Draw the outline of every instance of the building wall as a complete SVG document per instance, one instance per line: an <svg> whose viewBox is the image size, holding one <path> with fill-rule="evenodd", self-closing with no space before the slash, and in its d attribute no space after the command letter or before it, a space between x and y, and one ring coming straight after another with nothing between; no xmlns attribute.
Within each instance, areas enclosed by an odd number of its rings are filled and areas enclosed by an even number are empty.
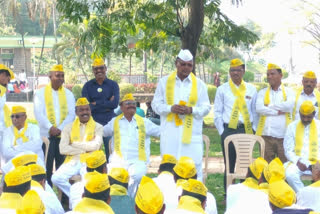
<svg viewBox="0 0 320 214"><path fill-rule="evenodd" d="M33 76L33 72L31 68L31 50L30 48L26 48L26 64L25 66L25 61L23 48L15 48L14 51L14 57L13 61L14 69L13 68L14 73L18 74L22 72L22 68L25 71L27 76Z"/></svg>

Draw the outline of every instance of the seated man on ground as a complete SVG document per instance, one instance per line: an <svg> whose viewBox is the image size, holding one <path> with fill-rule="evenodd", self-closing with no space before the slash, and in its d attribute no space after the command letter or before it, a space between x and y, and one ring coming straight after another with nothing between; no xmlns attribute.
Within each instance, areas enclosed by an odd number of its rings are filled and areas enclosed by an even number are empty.
<svg viewBox="0 0 320 214"><path fill-rule="evenodd" d="M24 196L22 200L22 203L21 208L17 214L38 214L51 213L47 211L44 204L42 200L36 191L32 190L29 190Z"/></svg>
<svg viewBox="0 0 320 214"><path fill-rule="evenodd" d="M60 144L60 153L67 156L64 162L57 170L52 176L52 180L53 184L63 191L70 198L70 189L71 185L69 182L69 180L72 176L85 173L81 172L80 174L80 170L85 168L85 164L86 158L90 152L97 151L101 147L103 140L102 141L103 128L100 124L95 122L92 117L90 108L89 103L86 98L79 98L76 103L76 114L77 116L73 123L66 125L62 132Z"/></svg>
<svg viewBox="0 0 320 214"><path fill-rule="evenodd" d="M104 137L113 136L111 147L112 154L110 155L108 167L109 170L114 167L118 167L127 169L130 176L128 192L129 196L134 197L138 185L143 175L145 175L147 171L147 165L149 161L150 151L150 136L158 137L160 134L160 128L147 119L141 117L136 114L136 103L132 94L127 94L122 99L120 103L120 107L123 113L111 120L108 124L104 126Z"/></svg>
<svg viewBox="0 0 320 214"><path fill-rule="evenodd" d="M147 118L157 125L160 125L160 115L156 114L152 108L151 103L151 101L147 101L146 104L147 105L146 118Z"/></svg>
<svg viewBox="0 0 320 214"><path fill-rule="evenodd" d="M301 175L306 174L311 175L311 166L316 163L316 161L320 159L320 141L319 143L320 135L320 124L319 120L315 119L315 107L311 101L304 101L301 105L299 110L300 116L300 120L295 121L289 124L287 130L284 140L284 148L285 154L288 160L284 165L286 169L286 179L289 185L297 192L303 188L304 186L300 178Z"/></svg>

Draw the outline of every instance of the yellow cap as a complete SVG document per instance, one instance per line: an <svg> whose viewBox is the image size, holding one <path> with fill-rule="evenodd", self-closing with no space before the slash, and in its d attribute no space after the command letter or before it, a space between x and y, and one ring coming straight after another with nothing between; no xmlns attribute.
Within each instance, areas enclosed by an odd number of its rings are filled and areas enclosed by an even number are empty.
<svg viewBox="0 0 320 214"><path fill-rule="evenodd" d="M86 185L85 183L85 188L91 193L98 193L106 190L111 187L110 186L107 174L102 174L95 171L94 172L90 172L85 175Z"/></svg>
<svg viewBox="0 0 320 214"><path fill-rule="evenodd" d="M183 183L182 186L183 190L187 190L186 191L198 194L205 196L207 196L207 190L208 190L204 184L202 182L195 179L188 179L188 181Z"/></svg>
<svg viewBox="0 0 320 214"><path fill-rule="evenodd" d="M304 115L308 115L314 112L315 110L315 108L313 104L310 100L306 100L308 101L305 101L301 104L300 109L300 113Z"/></svg>
<svg viewBox="0 0 320 214"><path fill-rule="evenodd" d="M109 174L109 176L118 181L124 183L128 183L129 181L129 174L127 170L123 168L112 168Z"/></svg>
<svg viewBox="0 0 320 214"><path fill-rule="evenodd" d="M156 184L151 178L144 176L143 176L136 194L135 201L136 204L138 208L142 211L147 214L156 214L162 209L163 205L164 198L162 193L159 188Z"/></svg>
<svg viewBox="0 0 320 214"><path fill-rule="evenodd" d="M43 214L45 211L45 207L40 197L36 191L34 190L29 190L24 196L22 200L22 204L20 210L17 210L17 214Z"/></svg>
<svg viewBox="0 0 320 214"><path fill-rule="evenodd" d="M63 72L64 72L63 67L61 64L57 64L59 65L54 65L51 69L50 71Z"/></svg>
<svg viewBox="0 0 320 214"><path fill-rule="evenodd" d="M274 159L264 168L263 173L265 178L268 183L280 180L283 180L285 177L285 170L283 164L279 158L278 157Z"/></svg>
<svg viewBox="0 0 320 214"><path fill-rule="evenodd" d="M12 109L12 114L22 113L26 113L26 109L24 107L20 106L13 106Z"/></svg>
<svg viewBox="0 0 320 214"><path fill-rule="evenodd" d="M244 64L241 59L237 58L233 59L230 61L230 68L236 67L241 65L245 65Z"/></svg>
<svg viewBox="0 0 320 214"><path fill-rule="evenodd" d="M76 103L76 106L80 106L89 105L90 104L87 99L86 97L81 97L80 99L79 97Z"/></svg>
<svg viewBox="0 0 320 214"><path fill-rule="evenodd" d="M31 181L31 175L29 167L25 166L19 166L6 174L4 179L7 186L16 186L25 183L29 181Z"/></svg>
<svg viewBox="0 0 320 214"><path fill-rule="evenodd" d="M197 171L196 170L195 164L194 162L190 157L182 156L178 161L173 169L176 174L183 178L187 179L192 177L196 175Z"/></svg>
<svg viewBox="0 0 320 214"><path fill-rule="evenodd" d="M282 208L290 206L295 203L296 199L296 195L293 189L283 180L280 180L269 184L269 201L274 205L279 208Z"/></svg>
<svg viewBox="0 0 320 214"><path fill-rule="evenodd" d="M259 180L261 176L261 172L262 173L264 168L268 165L267 161L261 157L258 157L256 160L251 163L249 167L251 171L258 181Z"/></svg>
<svg viewBox="0 0 320 214"><path fill-rule="evenodd" d="M7 70L9 72L10 76L10 80L14 79L15 77L15 76L12 70L10 69L6 66L2 64L0 64L0 70Z"/></svg>
<svg viewBox="0 0 320 214"><path fill-rule="evenodd" d="M101 66L105 65L105 63L103 59L101 58L98 58L94 59L94 60L92 64L92 66L96 67L97 66Z"/></svg>
<svg viewBox="0 0 320 214"><path fill-rule="evenodd" d="M12 160L13 165L16 167L25 165L29 163L34 163L32 162L36 163L37 162L37 158L38 158L37 154L24 154L26 155L22 155L17 157L13 159Z"/></svg>
<svg viewBox="0 0 320 214"><path fill-rule="evenodd" d="M305 72L303 76L304 78L315 79L317 78L315 73L312 71L309 71Z"/></svg>
<svg viewBox="0 0 320 214"><path fill-rule="evenodd" d="M131 101L135 101L135 99L131 93L129 93L125 95L124 96L121 101L121 102L125 101L129 101L127 100Z"/></svg>
<svg viewBox="0 0 320 214"><path fill-rule="evenodd" d="M267 70L277 69L281 69L279 66L275 64L269 63L267 66Z"/></svg>
<svg viewBox="0 0 320 214"><path fill-rule="evenodd" d="M44 174L45 176L46 172L45 169L41 166L38 164L30 164L32 165L28 165L28 166L30 170L31 176L42 175Z"/></svg>
<svg viewBox="0 0 320 214"><path fill-rule="evenodd" d="M177 163L177 161L175 157L169 154L164 154L162 158L161 163L162 164L168 163L175 164Z"/></svg>
<svg viewBox="0 0 320 214"><path fill-rule="evenodd" d="M92 169L97 168L103 164L106 163L106 157L103 151L102 150L99 150L95 151L88 155L88 157L86 159L86 163L87 167Z"/></svg>

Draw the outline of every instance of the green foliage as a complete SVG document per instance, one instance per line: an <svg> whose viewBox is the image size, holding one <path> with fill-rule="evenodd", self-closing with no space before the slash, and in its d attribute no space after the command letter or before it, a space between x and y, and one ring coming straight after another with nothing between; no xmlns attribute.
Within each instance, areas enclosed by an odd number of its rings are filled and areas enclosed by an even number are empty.
<svg viewBox="0 0 320 214"><path fill-rule="evenodd" d="M243 80L247 82L251 82L254 81L254 73L249 71L246 71L243 77Z"/></svg>
<svg viewBox="0 0 320 214"><path fill-rule="evenodd" d="M120 85L119 83L120 91L120 98L122 98L125 94L129 93L133 93L135 92L135 88L133 84L127 83L121 83Z"/></svg>
<svg viewBox="0 0 320 214"><path fill-rule="evenodd" d="M217 87L213 85L208 84L207 86L208 90L208 94L210 102L211 103L213 104L214 102L215 97L217 89Z"/></svg>
<svg viewBox="0 0 320 214"><path fill-rule="evenodd" d="M107 73L107 77L112 80L118 83L118 85L121 81L121 77L119 73L112 70L108 70Z"/></svg>
<svg viewBox="0 0 320 214"><path fill-rule="evenodd" d="M158 76L150 74L151 73L147 73L148 82L151 83L157 83L158 81Z"/></svg>
<svg viewBox="0 0 320 214"><path fill-rule="evenodd" d="M262 82L258 83L251 83L256 87L257 91L258 91L264 88L268 87L268 83Z"/></svg>
<svg viewBox="0 0 320 214"><path fill-rule="evenodd" d="M82 86L77 84L78 85L74 85L72 88L72 92L76 100L81 97L82 97L82 92L81 94L82 90Z"/></svg>

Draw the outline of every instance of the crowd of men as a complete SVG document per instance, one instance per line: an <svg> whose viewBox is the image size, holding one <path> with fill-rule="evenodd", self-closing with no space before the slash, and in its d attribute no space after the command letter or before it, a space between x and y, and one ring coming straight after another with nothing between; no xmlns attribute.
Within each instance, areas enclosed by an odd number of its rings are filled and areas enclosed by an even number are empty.
<svg viewBox="0 0 320 214"><path fill-rule="evenodd" d="M176 213L180 214L195 213L217 214L216 200L203 183L202 162L203 149L202 134L203 118L208 114L211 108L205 83L193 74L194 60L189 50L180 50L175 62L176 70L159 81L151 106L155 113L160 115L160 124L136 114L136 101L131 93L120 97L118 84L106 77L107 67L102 59L95 59L92 64L92 70L95 77L84 85L81 98L76 100L71 92L63 87L64 79L64 70L62 65L54 65L49 73L50 84L36 91L34 98L34 114L38 125L27 122L27 112L24 106L13 106L11 111L6 104L6 87L10 79L14 78L14 73L4 65L0 65L0 129L1 159L3 159L0 204L0 213L64 213L66 209L70 213L134 213L141 214ZM257 92L254 86L243 81L246 66L239 58L230 61L230 80L218 87L214 105L214 123L220 135L224 158L226 160L223 142L227 136L238 133L257 134L263 137L266 145L264 158L258 158L249 166L247 177L242 183L233 185L226 189L227 213L307 213L315 211L320 212L319 137L318 130L320 123L318 119L320 93L315 89L317 82L315 73L311 71L305 73L302 80L303 88L295 91L281 84L282 72L280 67L274 64L268 64L267 71L268 87ZM146 176L150 155L150 136L160 137L160 147L162 159L157 177L153 179ZM233 144L229 144L229 160L232 173L235 167L236 153ZM314 183L306 188L299 177L304 174L312 174ZM46 137L49 141L48 154L44 156L42 139ZM53 185L63 192L61 203L53 191ZM72 184L69 180L76 175L80 175L80 181ZM118 115L113 111L119 106L122 113Z"/></svg>

